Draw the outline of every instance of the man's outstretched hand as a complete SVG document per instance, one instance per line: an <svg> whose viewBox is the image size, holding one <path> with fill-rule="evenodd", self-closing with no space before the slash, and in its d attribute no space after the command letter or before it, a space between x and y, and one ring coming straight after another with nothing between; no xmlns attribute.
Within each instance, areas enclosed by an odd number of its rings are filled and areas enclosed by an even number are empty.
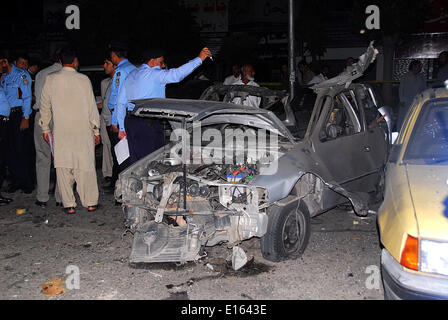
<svg viewBox="0 0 448 320"><path fill-rule="evenodd" d="M207 48L205 48L207 47L203 48L199 55L199 58L203 61L209 57L213 56L212 55L211 51Z"/></svg>

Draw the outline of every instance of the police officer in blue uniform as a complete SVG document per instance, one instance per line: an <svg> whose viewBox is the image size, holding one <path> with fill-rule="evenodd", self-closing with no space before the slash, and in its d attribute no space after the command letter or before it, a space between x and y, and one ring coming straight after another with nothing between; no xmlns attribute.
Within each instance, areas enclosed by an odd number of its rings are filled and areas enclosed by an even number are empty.
<svg viewBox="0 0 448 320"><path fill-rule="evenodd" d="M112 180L112 185L115 186L115 183L118 178L118 175L121 170L118 164L114 150L115 145L119 142L118 133L117 106L118 96L129 73L137 68L127 59L127 48L124 44L116 42L110 45L108 50L106 59L112 62L116 67L115 73L111 83L111 91L109 96L108 107L112 114L110 131L108 130L110 140L113 153L114 162ZM121 167L124 168L125 164L124 162Z"/></svg>
<svg viewBox="0 0 448 320"><path fill-rule="evenodd" d="M165 98L166 94L165 90L167 84L180 82L202 64L204 60L212 55L208 48L203 48L197 57L191 60L180 67L167 70L164 58L164 51L159 48L149 48L142 53L144 63L140 67L129 74L123 87L119 92L117 108L117 119L119 126L119 138L122 139L126 137L128 140L130 155L128 165L130 165L161 147L165 144L163 128L158 121L148 121L131 115L135 105L130 101L134 100L156 98Z"/></svg>
<svg viewBox="0 0 448 320"><path fill-rule="evenodd" d="M0 65L3 73L0 84L4 91L10 107L10 114L7 128L8 142L8 167L12 177L12 183L6 192L13 193L20 189L29 195L34 190L33 160L32 158L33 152L32 137L30 128L30 123L32 96L31 86L32 82L31 78L28 72L14 65L9 61L14 61L3 51L0 55Z"/></svg>
<svg viewBox="0 0 448 320"><path fill-rule="evenodd" d="M10 108L4 89L0 87L0 189L2 187L6 171L6 154L5 150L7 149L7 129L9 118ZM2 196L0 191L0 207L8 204L13 200Z"/></svg>

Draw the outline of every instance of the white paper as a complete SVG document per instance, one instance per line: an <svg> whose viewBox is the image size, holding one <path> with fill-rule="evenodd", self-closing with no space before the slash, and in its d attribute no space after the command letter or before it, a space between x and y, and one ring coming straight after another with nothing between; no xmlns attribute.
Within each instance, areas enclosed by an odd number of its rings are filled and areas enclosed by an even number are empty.
<svg viewBox="0 0 448 320"><path fill-rule="evenodd" d="M117 159L118 164L124 163L123 162L127 159L130 157L129 150L128 142L126 138L122 138L119 143L116 144L115 148L114 148Z"/></svg>

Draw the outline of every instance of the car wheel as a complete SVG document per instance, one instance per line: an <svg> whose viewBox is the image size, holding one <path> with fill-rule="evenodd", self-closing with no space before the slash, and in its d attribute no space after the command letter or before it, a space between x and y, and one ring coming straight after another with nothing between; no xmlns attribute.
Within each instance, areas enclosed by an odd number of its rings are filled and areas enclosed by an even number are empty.
<svg viewBox="0 0 448 320"><path fill-rule="evenodd" d="M310 235L310 216L306 208L300 207L295 202L284 207L274 206L270 207L268 213L268 225L266 234L261 239L261 249L263 257L267 260L275 262L291 259L297 259L302 255L308 243Z"/></svg>

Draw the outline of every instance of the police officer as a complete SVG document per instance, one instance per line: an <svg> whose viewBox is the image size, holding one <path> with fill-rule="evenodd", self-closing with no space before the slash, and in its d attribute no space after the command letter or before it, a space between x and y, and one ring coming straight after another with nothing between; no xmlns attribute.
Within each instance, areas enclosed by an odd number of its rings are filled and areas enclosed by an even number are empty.
<svg viewBox="0 0 448 320"><path fill-rule="evenodd" d="M10 106L10 114L7 128L8 140L8 165L12 178L12 183L6 192L13 193L20 189L29 195L34 189L34 181L32 157L33 153L32 136L31 138L30 122L32 95L31 89L32 79L27 71L17 67L9 61L13 61L9 55L4 52L0 53L0 64L3 74L0 85L4 89L6 97Z"/></svg>
<svg viewBox="0 0 448 320"><path fill-rule="evenodd" d="M211 51L207 48L203 48L197 57L178 68L166 70L163 50L158 48L152 48L147 50L143 53L144 63L137 69L130 73L125 83L118 96L117 115L119 126L119 139L127 137L129 146L130 158L128 165L134 163L145 156L163 146L164 142L164 137L162 127L156 120L149 124L143 119L135 117L130 114L134 107L130 100L166 97L166 84L180 82L202 64L206 58L211 57Z"/></svg>
<svg viewBox="0 0 448 320"><path fill-rule="evenodd" d="M5 150L7 149L7 127L9 119L10 108L4 89L0 86L0 189L1 189L5 175L6 169L6 154ZM2 196L0 191L0 207L8 204L13 200Z"/></svg>
<svg viewBox="0 0 448 320"><path fill-rule="evenodd" d="M16 67L24 70L28 70L29 66L29 59L27 55L23 53L17 53L13 62Z"/></svg>
<svg viewBox="0 0 448 320"><path fill-rule="evenodd" d="M114 75L112 81L108 103L108 107L112 114L110 130L110 140L112 149L113 151L115 146L119 141L118 136L119 128L118 130L117 109L117 102L119 93L129 73L137 68L134 65L130 63L127 57L127 49L122 43L114 43L109 46L108 53L106 59L112 62L116 66ZM118 178L119 169L115 154L114 155L114 162L112 180L112 185L115 185L115 183Z"/></svg>

